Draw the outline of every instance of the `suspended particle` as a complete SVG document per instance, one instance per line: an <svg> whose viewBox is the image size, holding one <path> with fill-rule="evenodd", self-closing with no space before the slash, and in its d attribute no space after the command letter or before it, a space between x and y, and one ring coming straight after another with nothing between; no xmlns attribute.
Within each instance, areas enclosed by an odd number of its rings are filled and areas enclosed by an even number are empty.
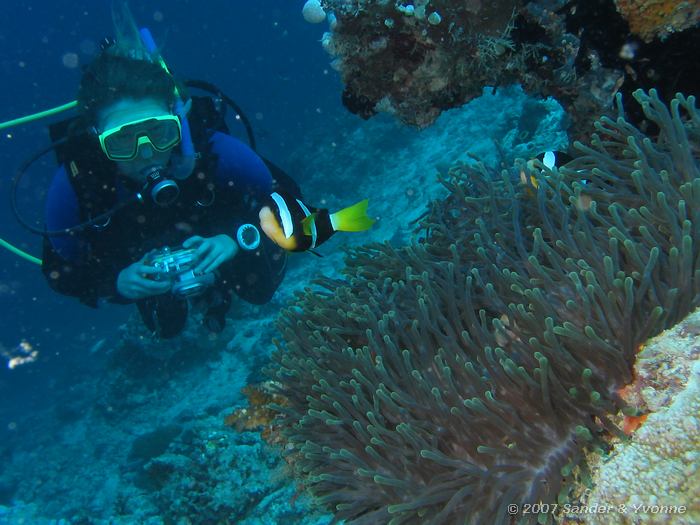
<svg viewBox="0 0 700 525"><path fill-rule="evenodd" d="M74 69L78 67L79 63L79 58L77 54L72 52L68 52L63 55L62 60L63 65L70 69Z"/></svg>

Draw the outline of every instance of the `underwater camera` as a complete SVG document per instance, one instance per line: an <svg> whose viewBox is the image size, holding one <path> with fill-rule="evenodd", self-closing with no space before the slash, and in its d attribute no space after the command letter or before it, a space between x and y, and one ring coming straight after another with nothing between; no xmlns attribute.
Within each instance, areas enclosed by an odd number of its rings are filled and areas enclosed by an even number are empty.
<svg viewBox="0 0 700 525"><path fill-rule="evenodd" d="M146 260L147 264L159 270L154 279L160 281L170 280L172 284L171 293L186 297L199 295L215 282L215 273L209 273L198 275L194 273L195 261L194 254L196 249L178 249L173 251L168 246L159 250L155 250Z"/></svg>

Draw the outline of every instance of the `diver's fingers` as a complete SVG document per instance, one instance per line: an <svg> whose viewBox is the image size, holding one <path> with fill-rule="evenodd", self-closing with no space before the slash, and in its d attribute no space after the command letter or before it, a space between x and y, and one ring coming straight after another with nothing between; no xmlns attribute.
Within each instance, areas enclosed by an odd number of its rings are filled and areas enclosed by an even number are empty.
<svg viewBox="0 0 700 525"><path fill-rule="evenodd" d="M146 279L144 279L134 283L134 289L137 291L146 295L151 295L160 293L164 293L170 290L172 284L168 281L157 281Z"/></svg>
<svg viewBox="0 0 700 525"><path fill-rule="evenodd" d="M192 236L186 240L182 243L183 248L188 248L199 245L204 241L204 238L200 236Z"/></svg>
<svg viewBox="0 0 700 525"><path fill-rule="evenodd" d="M165 293L169 291L171 287L171 282L161 282L144 279L140 279L129 283L121 290L122 295L131 299L139 300L148 297Z"/></svg>
<svg viewBox="0 0 700 525"><path fill-rule="evenodd" d="M211 264L207 265L204 269L204 273L208 273L213 271L217 269L220 265L226 261L226 256L225 254L221 254L216 257L216 258Z"/></svg>
<svg viewBox="0 0 700 525"><path fill-rule="evenodd" d="M203 243L198 246L196 253L195 251L195 256L199 263L197 266L202 266L205 260L216 256L217 249L217 244L210 239L205 239Z"/></svg>
<svg viewBox="0 0 700 525"><path fill-rule="evenodd" d="M159 273L161 270L151 265L140 263L136 263L134 268L137 274L153 275Z"/></svg>
<svg viewBox="0 0 700 525"><path fill-rule="evenodd" d="M218 258L216 251L212 250L198 263L194 270L195 273L202 274L207 272L207 268L211 266L214 261Z"/></svg>

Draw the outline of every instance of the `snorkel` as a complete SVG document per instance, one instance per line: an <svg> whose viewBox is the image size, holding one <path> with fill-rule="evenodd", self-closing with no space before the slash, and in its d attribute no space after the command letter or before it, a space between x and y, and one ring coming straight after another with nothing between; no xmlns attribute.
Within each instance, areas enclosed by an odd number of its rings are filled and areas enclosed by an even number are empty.
<svg viewBox="0 0 700 525"><path fill-rule="evenodd" d="M175 90L176 99L174 108L174 112L180 119L182 130L182 135L179 152L174 154L174 158L171 159L172 171L172 176L177 179L181 180L186 178L191 174L194 169L196 158L196 154L192 140L190 128L187 118L187 114L191 105L191 101L184 102L181 93L176 85ZM160 65L168 74L172 76L172 74L158 51L156 44L148 28L141 28L139 32L142 42L146 50L157 60Z"/></svg>

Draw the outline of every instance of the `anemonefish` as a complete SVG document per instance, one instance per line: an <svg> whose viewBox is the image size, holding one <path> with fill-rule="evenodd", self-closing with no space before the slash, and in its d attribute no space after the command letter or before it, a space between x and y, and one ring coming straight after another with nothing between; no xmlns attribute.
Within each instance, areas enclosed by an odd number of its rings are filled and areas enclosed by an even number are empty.
<svg viewBox="0 0 700 525"><path fill-rule="evenodd" d="M574 159L567 153L560 151L546 151L537 156L536 158L541 161L544 166L551 170L555 167L558 168L565 164L569 162Z"/></svg>
<svg viewBox="0 0 700 525"><path fill-rule="evenodd" d="M557 169L571 161L574 158L565 152L552 150L543 152L534 158L526 163L532 171L535 167L534 161L537 160L546 168L550 170ZM536 177L530 174L530 182L533 187L537 189L538 183ZM520 176L521 182L527 185L527 181L525 171L521 171ZM584 179L583 184L587 183Z"/></svg>
<svg viewBox="0 0 700 525"><path fill-rule="evenodd" d="M559 169L573 160L573 157L567 153L558 151L546 151L536 157L546 169L551 171ZM521 170L520 175L520 181L525 186L529 186L525 192L531 196L535 196L539 183L537 177L532 173L537 167L534 163L534 158L527 163L530 170L529 181L525 169ZM576 207L580 210L586 211L590 209L592 200L591 196L586 194L580 193L575 202ZM585 185L590 181L582 177L578 181ZM583 175L583 171L573 170Z"/></svg>
<svg viewBox="0 0 700 525"><path fill-rule="evenodd" d="M366 199L334 213L330 213L327 209L310 208L299 199L282 192L275 192L270 195L270 202L261 209L259 215L261 229L272 241L285 250L298 252L312 250L327 240L337 231L357 232L369 229L376 222L367 215L368 200Z"/></svg>

